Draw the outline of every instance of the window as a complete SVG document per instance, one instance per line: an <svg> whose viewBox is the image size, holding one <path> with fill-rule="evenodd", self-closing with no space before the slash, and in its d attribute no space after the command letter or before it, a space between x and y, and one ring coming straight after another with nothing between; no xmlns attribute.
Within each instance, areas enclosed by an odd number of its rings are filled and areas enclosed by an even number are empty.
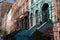
<svg viewBox="0 0 60 40"><path fill-rule="evenodd" d="M39 19L38 16L38 10L36 10L36 24L37 26L39 22L38 19Z"/></svg>
<svg viewBox="0 0 60 40"><path fill-rule="evenodd" d="M28 0L25 1L28 2Z"/></svg>
<svg viewBox="0 0 60 40"><path fill-rule="evenodd" d="M17 10L14 15L15 20L19 15L18 14L18 10Z"/></svg>
<svg viewBox="0 0 60 40"><path fill-rule="evenodd" d="M19 21L17 21L17 25L16 27L18 30L19 25ZM18 26L18 27L17 28L17 26Z"/></svg>
<svg viewBox="0 0 60 40"><path fill-rule="evenodd" d="M23 14L25 11L25 3L23 6Z"/></svg>
<svg viewBox="0 0 60 40"><path fill-rule="evenodd" d="M33 4L33 0L31 0L31 4Z"/></svg>
<svg viewBox="0 0 60 40"><path fill-rule="evenodd" d="M36 8L38 8L38 4L37 3Z"/></svg>
<svg viewBox="0 0 60 40"><path fill-rule="evenodd" d="M19 15L19 10L18 8L16 16L18 17Z"/></svg>
<svg viewBox="0 0 60 40"><path fill-rule="evenodd" d="M44 3L42 7L42 21L43 23L47 21L49 18L49 5L46 3Z"/></svg>
<svg viewBox="0 0 60 40"><path fill-rule="evenodd" d="M31 8L31 12L34 13L34 8Z"/></svg>
<svg viewBox="0 0 60 40"><path fill-rule="evenodd" d="M22 30L24 28L23 19L22 20Z"/></svg>
<svg viewBox="0 0 60 40"><path fill-rule="evenodd" d="M31 18L30 16L31 22L31 26L33 26L33 13L31 13Z"/></svg>

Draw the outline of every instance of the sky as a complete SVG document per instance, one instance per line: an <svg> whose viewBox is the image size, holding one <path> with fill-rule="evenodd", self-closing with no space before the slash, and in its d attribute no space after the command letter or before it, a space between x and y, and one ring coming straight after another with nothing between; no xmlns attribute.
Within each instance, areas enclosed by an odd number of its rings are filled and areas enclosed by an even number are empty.
<svg viewBox="0 0 60 40"><path fill-rule="evenodd" d="M7 0L8 2L13 3L14 3L14 0ZM5 0L0 0L0 2L3 1ZM0 5L1 7L1 2Z"/></svg>
<svg viewBox="0 0 60 40"><path fill-rule="evenodd" d="M15 1L13 0L6 0L12 3ZM3 1L5 0L0 0L0 2Z"/></svg>
<svg viewBox="0 0 60 40"><path fill-rule="evenodd" d="M9 2L13 3L15 1L13 0L9 0Z"/></svg>

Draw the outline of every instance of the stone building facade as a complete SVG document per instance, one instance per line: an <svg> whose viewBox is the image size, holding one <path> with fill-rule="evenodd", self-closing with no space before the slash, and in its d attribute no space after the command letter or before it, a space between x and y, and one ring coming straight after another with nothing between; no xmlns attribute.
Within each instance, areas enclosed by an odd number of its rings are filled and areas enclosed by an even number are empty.
<svg viewBox="0 0 60 40"><path fill-rule="evenodd" d="M60 11L60 8L59 8L60 7L60 0L31 0L30 14L31 16L30 16L31 17L30 19L32 19L30 20L30 28L32 28L35 27L35 25L40 25L42 21L42 26L40 26L38 27L38 31L39 29L42 29L42 30L39 31L42 31L43 29L47 30L47 27L48 27L48 29L49 31L45 31L45 33L49 34L51 36L52 35L53 37L51 37L51 40L60 40L60 14L59 14L60 12L59 11ZM44 23L47 22L49 18L53 22L53 26L50 25L50 28L49 25L44 28ZM45 25L47 25L46 23ZM51 28L51 30L49 30ZM43 27L41 28L41 27ZM52 31L52 33L51 32ZM51 27L52 27L52 28ZM45 28L46 28L46 29ZM49 32L50 32L50 33ZM50 33L51 33L51 34ZM54 39L53 39L54 38Z"/></svg>
<svg viewBox="0 0 60 40"><path fill-rule="evenodd" d="M56 20L54 20L54 7L53 6L54 6L54 3L53 0L49 0L48 2L47 0L31 0L31 7L30 8L31 10L30 10L30 16L32 14L33 17L32 19L33 19L32 23L30 22L31 25L30 26L32 25L32 28L34 25L39 24L39 22L45 23L44 22L46 22L46 20L48 20L48 18L51 19L54 22ZM43 12L45 12L45 10L47 11L48 14L43 14ZM44 7L46 7L44 8ZM47 8L45 9L45 8ZM47 17L47 18L46 18ZM33 24L33 25L32 25Z"/></svg>
<svg viewBox="0 0 60 40"><path fill-rule="evenodd" d="M53 27L54 27L54 22L55 22L55 15L54 15L54 0L31 0L31 6L30 6L30 28L33 28L36 27L38 30L40 30L40 32L43 32L44 33L45 32L46 35L46 32L47 32L47 35L49 35L50 39L53 40ZM52 21L53 24L51 25L48 23L48 20ZM46 31L48 29L49 31ZM36 25L37 25L37 28ZM52 29L52 30L49 30ZM51 23L51 22L50 22ZM53 25L53 26L52 26Z"/></svg>

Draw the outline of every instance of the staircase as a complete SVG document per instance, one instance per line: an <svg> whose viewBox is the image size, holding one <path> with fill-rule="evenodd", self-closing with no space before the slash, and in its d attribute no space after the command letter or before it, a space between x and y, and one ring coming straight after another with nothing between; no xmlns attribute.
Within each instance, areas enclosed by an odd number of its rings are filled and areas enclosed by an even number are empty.
<svg viewBox="0 0 60 40"><path fill-rule="evenodd" d="M52 27L53 28L54 27L53 23L49 23L45 22L44 24L37 28L37 30L41 31L39 32L44 32L48 27Z"/></svg>
<svg viewBox="0 0 60 40"><path fill-rule="evenodd" d="M39 32L43 32L49 27L53 27L53 23L48 23L46 22L44 23L40 26L35 25L34 27L29 30L28 30L26 34L30 36L37 30L41 31Z"/></svg>
<svg viewBox="0 0 60 40"><path fill-rule="evenodd" d="M53 23L50 23L50 24L46 22L44 23L40 26L35 25L35 26L28 30L24 30L20 32L16 35L15 36L16 40L30 40L33 33L37 30L41 31L39 32L43 32L49 27L53 27Z"/></svg>

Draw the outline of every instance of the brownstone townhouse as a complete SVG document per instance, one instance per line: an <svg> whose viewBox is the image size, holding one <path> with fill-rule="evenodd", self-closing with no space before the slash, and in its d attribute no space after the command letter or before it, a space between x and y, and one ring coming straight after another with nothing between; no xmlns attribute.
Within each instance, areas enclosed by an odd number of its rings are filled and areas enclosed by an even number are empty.
<svg viewBox="0 0 60 40"><path fill-rule="evenodd" d="M1 18L2 22L1 20L2 24L2 30L6 30L7 22L7 15L12 5L12 3L7 2L3 2L1 6L1 16L2 20Z"/></svg>
<svg viewBox="0 0 60 40"><path fill-rule="evenodd" d="M12 28L13 26L15 31L27 29L29 28L29 9L30 5L29 4L29 0L15 0L17 1L13 4L12 9Z"/></svg>

